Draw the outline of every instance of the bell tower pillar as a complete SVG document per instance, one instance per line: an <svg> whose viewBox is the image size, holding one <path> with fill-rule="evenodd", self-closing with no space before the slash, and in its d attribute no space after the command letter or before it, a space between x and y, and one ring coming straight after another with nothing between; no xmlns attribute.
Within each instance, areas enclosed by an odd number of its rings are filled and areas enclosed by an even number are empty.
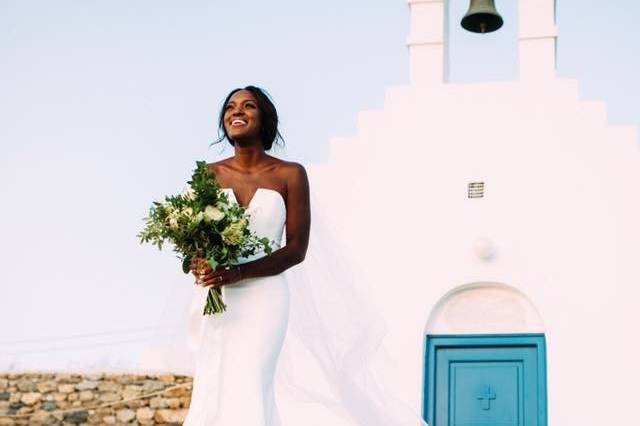
<svg viewBox="0 0 640 426"><path fill-rule="evenodd" d="M557 31L555 20L555 0L519 0L518 23L519 43L519 59L520 79L526 81L542 80L555 78L556 65Z"/></svg>
<svg viewBox="0 0 640 426"><path fill-rule="evenodd" d="M447 33L446 28L446 9L445 0L408 0L410 11L410 34L407 40L410 58L410 84L420 86L444 83L447 69L446 56Z"/></svg>

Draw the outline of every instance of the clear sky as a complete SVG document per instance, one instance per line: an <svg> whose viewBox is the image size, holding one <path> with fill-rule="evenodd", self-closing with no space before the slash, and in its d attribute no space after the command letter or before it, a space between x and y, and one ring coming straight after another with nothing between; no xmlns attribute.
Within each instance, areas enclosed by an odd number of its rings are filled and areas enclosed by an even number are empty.
<svg viewBox="0 0 640 426"><path fill-rule="evenodd" d="M405 0L243 1L112 0L92 1L0 0L0 192L3 201L0 215L0 370L8 368L8 360L16 356L48 362L70 356L70 348L89 347L122 351L149 333L144 328L159 322L173 288L190 285L171 252L159 253L150 246L139 246L136 236L151 200L182 189L197 158L212 161L233 152L207 146L216 137L216 117L223 98L234 87L253 83L269 89L279 110L287 147L275 154L305 163L324 161L329 137L354 134L358 110L382 108L385 87L408 84L408 56L405 42L409 31L408 6ZM640 125L640 58L638 54L640 5L637 1L557 0L558 76L580 80L580 98L606 101L610 123ZM484 37L465 33L457 23L467 9L467 0L451 0L451 81L463 83L517 78L516 0L496 1L506 26L499 32ZM94 352L79 350L73 357L96 357Z"/></svg>

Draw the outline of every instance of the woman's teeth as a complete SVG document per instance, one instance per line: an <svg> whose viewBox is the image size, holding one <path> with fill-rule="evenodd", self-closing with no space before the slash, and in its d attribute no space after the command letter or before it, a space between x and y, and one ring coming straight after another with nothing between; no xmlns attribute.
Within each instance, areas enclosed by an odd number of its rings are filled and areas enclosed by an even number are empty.
<svg viewBox="0 0 640 426"><path fill-rule="evenodd" d="M232 126L246 125L247 124L246 122L242 120L236 119L237 120L233 120L231 124L232 124Z"/></svg>

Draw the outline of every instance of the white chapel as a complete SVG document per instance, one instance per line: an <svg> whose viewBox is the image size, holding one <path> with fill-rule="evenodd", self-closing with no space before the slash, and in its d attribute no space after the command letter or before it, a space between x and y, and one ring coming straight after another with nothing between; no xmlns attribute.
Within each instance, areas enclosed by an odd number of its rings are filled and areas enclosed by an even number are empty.
<svg viewBox="0 0 640 426"><path fill-rule="evenodd" d="M640 343L637 328L640 324L640 200L640 154L636 127L609 125L605 103L578 100L579 81L556 78L555 0L519 0L518 46L519 80L472 84L447 83L446 0L409 0L411 29L408 37L410 84L386 89L383 109L359 112L356 135L331 139L328 163L309 166L310 179L326 205L344 206L333 213L343 243L351 248L359 267L367 276L360 289L369 293L391 327L384 344L398 368L385 381L394 393L422 414L430 425L589 426L636 424L640 377Z"/></svg>

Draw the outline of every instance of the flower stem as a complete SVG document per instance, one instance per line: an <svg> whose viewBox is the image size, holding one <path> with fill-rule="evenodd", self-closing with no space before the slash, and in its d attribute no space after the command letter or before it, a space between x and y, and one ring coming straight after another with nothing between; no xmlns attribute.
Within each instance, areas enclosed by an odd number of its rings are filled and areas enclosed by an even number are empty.
<svg viewBox="0 0 640 426"><path fill-rule="evenodd" d="M226 312L226 306L222 300L221 288L210 288L207 295L207 299L203 314L204 315L210 315L218 313Z"/></svg>

